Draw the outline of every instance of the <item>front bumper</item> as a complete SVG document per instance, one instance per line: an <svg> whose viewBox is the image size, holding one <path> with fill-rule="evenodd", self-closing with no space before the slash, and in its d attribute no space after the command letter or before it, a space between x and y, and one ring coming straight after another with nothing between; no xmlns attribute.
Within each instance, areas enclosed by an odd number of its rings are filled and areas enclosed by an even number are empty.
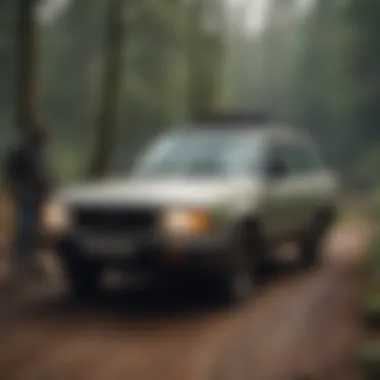
<svg viewBox="0 0 380 380"><path fill-rule="evenodd" d="M153 235L136 236L128 238L133 248L125 246L125 251L119 247L117 254L113 253L112 244L107 245L102 249L97 248L93 250L83 245L81 234L71 234L61 238L57 244L57 251L63 261L68 260L79 261L84 264L98 265L102 267L112 267L126 272L161 273L202 273L221 273L226 269L228 253L227 243L223 237L217 236L178 240L176 241Z"/></svg>

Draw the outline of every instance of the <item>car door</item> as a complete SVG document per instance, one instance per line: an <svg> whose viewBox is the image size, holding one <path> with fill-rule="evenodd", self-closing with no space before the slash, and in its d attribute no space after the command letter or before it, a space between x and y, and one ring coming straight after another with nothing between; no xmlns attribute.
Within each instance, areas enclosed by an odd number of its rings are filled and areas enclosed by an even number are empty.
<svg viewBox="0 0 380 380"><path fill-rule="evenodd" d="M313 213L316 208L318 200L320 197L320 190L321 180L311 148L307 143L302 140L297 140L289 143L288 158L292 173L292 192L297 195L297 200L292 206L292 228L298 233L303 231L308 228Z"/></svg>
<svg viewBox="0 0 380 380"><path fill-rule="evenodd" d="M297 170L295 157L296 153L294 144L286 140L279 140L272 143L267 160L265 177L266 185L266 189L265 204L263 214L265 229L269 237L278 240L290 238L298 231L304 220L303 207L305 192L305 186L304 177L300 176Z"/></svg>
<svg viewBox="0 0 380 380"><path fill-rule="evenodd" d="M300 229L307 229L318 211L330 206L332 201L331 197L334 193L336 182L331 172L325 166L316 146L308 142L301 141L293 145L291 158L293 162L291 165L294 169L295 177L295 185L297 186L300 202L298 210Z"/></svg>

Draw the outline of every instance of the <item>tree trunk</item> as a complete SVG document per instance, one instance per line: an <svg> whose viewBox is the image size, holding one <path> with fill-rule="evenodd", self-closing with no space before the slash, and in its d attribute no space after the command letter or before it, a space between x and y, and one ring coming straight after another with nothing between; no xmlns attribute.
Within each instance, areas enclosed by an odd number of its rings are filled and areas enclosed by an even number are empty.
<svg viewBox="0 0 380 380"><path fill-rule="evenodd" d="M189 6L190 8L188 26L189 39L188 40L188 87L189 91L188 95L189 111L189 115L190 119L197 119L199 115L202 111L199 96L199 78L201 49L200 45L201 39L201 21L203 8L201 0L196 0Z"/></svg>
<svg viewBox="0 0 380 380"><path fill-rule="evenodd" d="M223 28L226 26L222 17L223 9L223 4L219 2L200 0L195 0L190 7L189 34L189 109L190 119L195 120L199 119L205 114L211 112L217 108L221 91L221 87L225 47L224 33ZM204 24L206 20L210 20L213 15L213 22L212 29L206 29Z"/></svg>
<svg viewBox="0 0 380 380"><path fill-rule="evenodd" d="M122 84L123 56L124 28L124 12L125 0L110 0L108 8L106 37L104 78L98 128L95 138L94 148L90 163L89 174L90 178L99 178L105 175L113 150L117 131L120 96Z"/></svg>
<svg viewBox="0 0 380 380"><path fill-rule="evenodd" d="M93 91L94 83L98 82L93 80L91 71L93 62L97 60L100 44L98 41L102 41L103 35L102 28L98 28L103 19L107 4L104 4L104 0L72 0L70 11L68 15L69 24L68 27L70 35L73 39L71 51L67 59L67 64L73 69L72 81L72 91L73 95L69 101L70 117L73 127L77 128L77 134L80 141L86 141L90 132L92 132L91 121L91 112L94 96L97 91Z"/></svg>
<svg viewBox="0 0 380 380"><path fill-rule="evenodd" d="M35 17L35 10L36 0L19 0L19 4L17 30L17 51L18 55L17 59L18 71L17 96L17 106L16 117L17 125L21 133L26 133L34 129L38 124L38 80L37 57L38 53L37 44L37 40L38 26Z"/></svg>

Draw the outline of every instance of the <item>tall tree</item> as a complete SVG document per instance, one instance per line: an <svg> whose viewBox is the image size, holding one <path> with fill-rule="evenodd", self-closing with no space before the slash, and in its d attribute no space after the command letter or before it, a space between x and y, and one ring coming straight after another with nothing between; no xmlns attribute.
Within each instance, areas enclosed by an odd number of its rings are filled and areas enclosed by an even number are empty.
<svg viewBox="0 0 380 380"><path fill-rule="evenodd" d="M345 69L348 81L345 93L347 98L345 112L347 122L345 126L346 135L345 142L345 166L352 178L357 179L360 185L371 186L379 184L378 168L380 164L380 131L379 127L380 119L379 105L380 101L380 76L378 68L380 64L379 36L380 30L379 18L380 14L380 3L372 0L349 0L345 2L346 7L344 15L348 31L348 48L344 57L345 61Z"/></svg>
<svg viewBox="0 0 380 380"><path fill-rule="evenodd" d="M90 133L91 124L90 112L94 102L94 86L100 84L95 79L93 74L99 63L101 50L101 43L104 33L104 20L103 16L107 6L107 0L72 0L71 5L68 9L65 19L65 24L66 30L70 37L70 49L64 63L72 68L71 79L72 80L71 87L72 95L69 104L69 112L71 116L70 120L82 137L84 137Z"/></svg>
<svg viewBox="0 0 380 380"><path fill-rule="evenodd" d="M134 2L132 12L129 7L130 20L128 22L130 30L128 34L128 50L127 63L128 67L123 94L123 107L120 114L123 125L133 125L135 128L121 128L117 141L117 149L112 161L113 168L118 167L125 169L132 163L136 154L140 151L147 141L159 133L165 126L183 121L186 116L187 100L187 49L186 40L188 9L187 4L182 0L139 0Z"/></svg>
<svg viewBox="0 0 380 380"><path fill-rule="evenodd" d="M15 132L12 124L12 120L15 115L16 72L17 71L15 50L16 48L16 23L18 16L18 3L14 0L4 0L0 2L0 36L2 36L0 39L0 78L1 82L0 91L0 118L1 128L0 151L0 161L2 156L7 150L11 137Z"/></svg>
<svg viewBox="0 0 380 380"><path fill-rule="evenodd" d="M380 139L380 131L379 127L380 117L379 102L380 104L380 75L379 71L380 59L379 39L380 27L379 21L380 13L380 3L373 0L349 0L347 8L347 17L352 31L351 36L351 45L349 54L347 58L349 62L349 73L352 79L357 96L357 100L354 111L352 115L356 122L361 128L362 142L365 144L370 144L374 141L378 142Z"/></svg>
<svg viewBox="0 0 380 380"><path fill-rule="evenodd" d="M195 0L189 3L189 26L188 30L189 64L189 115L191 119L196 119L203 114L209 112L218 107L221 88L224 58L226 46L225 31L226 24L224 3L222 1L208 0Z"/></svg>
<svg viewBox="0 0 380 380"><path fill-rule="evenodd" d="M260 72L261 82L261 99L262 105L271 109L273 113L282 118L287 117L290 104L292 88L293 72L294 66L292 60L294 59L295 35L294 31L297 6L295 0L269 0L266 18L266 25L262 33L260 41L260 64L258 68Z"/></svg>
<svg viewBox="0 0 380 380"><path fill-rule="evenodd" d="M89 171L89 176L93 178L98 178L104 176L111 158L117 132L118 120L118 112L120 103L121 85L122 82L123 54L125 22L125 12L126 0L110 0L108 7L105 52L104 80L103 85L100 109L98 129L95 136L95 143L91 159Z"/></svg>
<svg viewBox="0 0 380 380"><path fill-rule="evenodd" d="M304 39L302 49L299 56L299 64L297 68L297 74L296 113L298 121L307 128L319 141L325 149L331 162L337 165L339 161L347 161L348 145L349 136L348 122L348 108L346 104L353 91L348 85L349 79L347 72L345 53L347 40L347 27L343 19L345 4L337 0L317 0L314 5L308 18L304 33ZM339 147L335 142L340 141Z"/></svg>
<svg viewBox="0 0 380 380"><path fill-rule="evenodd" d="M15 69L16 58L14 52L16 37L15 29L18 8L18 4L13 0L4 0L0 2L0 35L2 36L0 39L0 73L1 77L0 98L0 113L2 120L9 119L10 113L9 111L13 110L14 102L13 95L15 92L14 78L16 77L14 67Z"/></svg>
<svg viewBox="0 0 380 380"><path fill-rule="evenodd" d="M38 101L39 97L38 90L38 69L37 65L38 49L38 25L36 17L36 0L19 0L17 33L18 55L18 62L17 111L17 124L21 132L26 132L33 129L39 124L38 113Z"/></svg>

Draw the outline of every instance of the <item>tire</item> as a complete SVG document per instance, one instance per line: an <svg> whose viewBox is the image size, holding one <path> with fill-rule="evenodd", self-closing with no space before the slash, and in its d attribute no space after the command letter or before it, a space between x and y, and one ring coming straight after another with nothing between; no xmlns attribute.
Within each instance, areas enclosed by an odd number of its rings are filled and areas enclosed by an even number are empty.
<svg viewBox="0 0 380 380"><path fill-rule="evenodd" d="M98 295L99 291L99 286L100 268L93 264L85 262L81 260L66 260L66 272L68 279L70 287L71 294L75 299L86 300L90 300L94 298Z"/></svg>
<svg viewBox="0 0 380 380"><path fill-rule="evenodd" d="M322 212L317 214L312 223L311 227L305 237L301 241L299 245L301 264L302 268L308 269L315 267L320 267L322 264L322 251L321 253L322 244L333 223L333 212Z"/></svg>
<svg viewBox="0 0 380 380"><path fill-rule="evenodd" d="M259 268L259 261L257 258L261 255L254 252L259 247L258 228L252 223L245 223L236 230L231 240L230 254L229 267L223 277L219 282L218 287L222 300L228 303L234 303L246 300L253 292L256 287L257 283Z"/></svg>

